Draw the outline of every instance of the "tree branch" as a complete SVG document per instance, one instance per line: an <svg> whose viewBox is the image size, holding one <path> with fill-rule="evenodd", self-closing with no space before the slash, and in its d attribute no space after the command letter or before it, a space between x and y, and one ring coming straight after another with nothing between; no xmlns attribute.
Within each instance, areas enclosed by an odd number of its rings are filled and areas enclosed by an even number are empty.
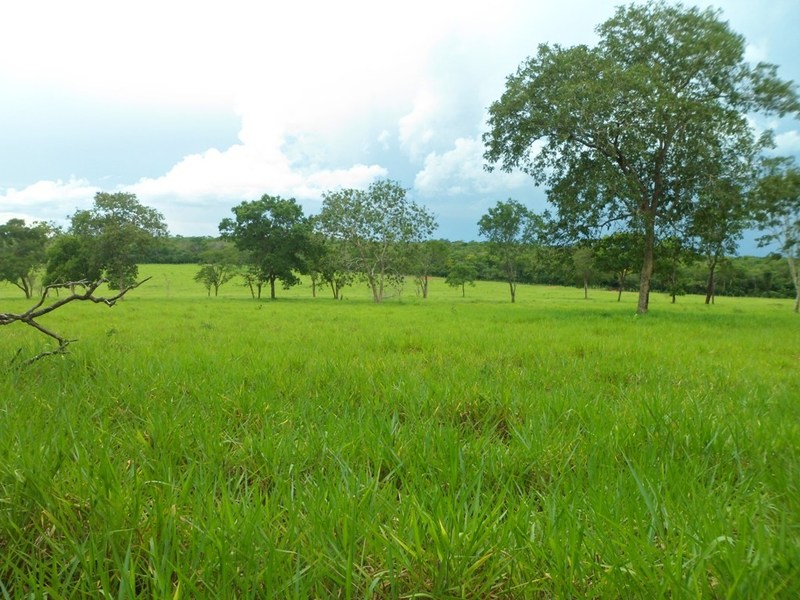
<svg viewBox="0 0 800 600"><path fill-rule="evenodd" d="M112 306L128 292L138 287L150 279L150 277L124 288L114 295L110 297L95 296L96 290L109 280L99 279L91 282L84 280L48 285L43 288L41 297L35 305L23 313L0 313L0 326L7 325L16 322L22 322L57 341L58 345L55 349L42 352L26 360L22 364L27 366L47 356L66 353L68 345L78 340L66 338L38 323L37 319L74 301L88 301ZM47 304L50 291L61 288L68 288L73 290L70 295ZM81 294L73 291L76 286L82 286L84 290ZM21 348L11 361L12 365L21 353Z"/></svg>

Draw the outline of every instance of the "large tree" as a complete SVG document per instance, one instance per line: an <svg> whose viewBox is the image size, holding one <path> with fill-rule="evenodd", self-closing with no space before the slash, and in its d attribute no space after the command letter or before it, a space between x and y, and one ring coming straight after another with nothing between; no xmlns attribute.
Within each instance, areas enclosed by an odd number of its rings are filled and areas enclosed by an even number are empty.
<svg viewBox="0 0 800 600"><path fill-rule="evenodd" d="M425 208L408 199L404 188L396 182L389 180L381 180L371 184L367 190L345 189L323 193L323 207L317 221L319 229L322 233L333 240L341 242L349 249L352 262L352 270L360 274L367 282L372 292L374 302L379 303L383 301L387 286L402 282L409 255L410 245L428 240L437 227L434 216Z"/></svg>
<svg viewBox="0 0 800 600"><path fill-rule="evenodd" d="M115 193L99 192L95 195L93 208L86 210L78 210L71 217L70 238L48 257L48 280L57 282L72 281L81 279L96 280L101 276L107 279L110 288L121 290L133 284L138 274L138 263L157 238L167 235L167 228L162 215L155 209L142 205L134 194L119 192Z"/></svg>
<svg viewBox="0 0 800 600"><path fill-rule="evenodd" d="M510 199L504 202L500 201L493 207L489 208L486 214L482 216L478 223L480 236L485 237L488 241L491 255L501 270L510 290L511 302L515 303L518 277L526 247L535 240L542 227L542 219L516 200Z"/></svg>
<svg viewBox="0 0 800 600"><path fill-rule="evenodd" d="M310 221L303 213L302 207L293 198L285 199L278 196L263 195L261 199L253 201L246 201L233 208L235 219L225 218L218 227L223 238L232 240L239 249L249 253L251 266L250 277L257 282L260 298L261 282L268 282L270 286L270 298L275 299L276 295L275 291L276 281L280 280L286 288L300 283L296 273L304 269L303 254L304 250L309 243L310 230Z"/></svg>
<svg viewBox="0 0 800 600"><path fill-rule="evenodd" d="M647 312L657 232L671 221L684 219L696 209L698 195L709 173L718 173L720 161L750 159L759 145L746 116L754 112L783 115L800 109L794 85L778 78L776 66L761 63L753 66L744 60L745 40L721 20L719 11L651 3L619 7L613 17L598 27L598 45L569 47L540 45L536 56L526 60L508 80L503 96L490 107L489 130L484 137L489 170L498 162L503 170L522 169L548 188L548 198L556 207L563 224L585 234L617 221L643 233L643 250L637 312Z"/></svg>
<svg viewBox="0 0 800 600"><path fill-rule="evenodd" d="M28 226L23 219L11 219L5 224L0 226L0 281L5 280L18 287L24 293L26 298L32 298L37 272L45 263L46 257L46 245L53 231L52 227L46 223L35 222Z"/></svg>

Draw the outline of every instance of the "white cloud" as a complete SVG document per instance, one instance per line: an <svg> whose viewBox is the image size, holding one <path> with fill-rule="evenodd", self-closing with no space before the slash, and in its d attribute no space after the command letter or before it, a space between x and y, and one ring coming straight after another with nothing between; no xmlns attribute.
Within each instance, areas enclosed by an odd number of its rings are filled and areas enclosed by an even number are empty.
<svg viewBox="0 0 800 600"><path fill-rule="evenodd" d="M88 207L99 188L84 179L72 178L66 181L61 180L51 181L39 181L21 189L10 188L0 189L0 219L4 222L11 218L22 218L29 222L34 221L51 221L59 225L65 225L67 217L75 211L76 207Z"/></svg>
<svg viewBox="0 0 800 600"><path fill-rule="evenodd" d="M277 146L261 143L235 145L222 152L214 149L186 157L162 177L144 179L126 188L145 201L168 198L177 202L201 203L223 199L240 201L259 197L265 193L309 199L318 199L325 190L337 187L365 187L375 179L386 175L386 169L378 165L365 165L359 164L339 169L323 168L307 169L295 167Z"/></svg>
<svg viewBox="0 0 800 600"><path fill-rule="evenodd" d="M531 185L530 177L520 172L512 173L505 173L496 170L490 173L485 170L483 158L484 147L480 138L457 138L453 148L441 154L433 152L425 158L423 169L416 175L414 187L424 196L434 196L442 194L456 196L479 193L488 194Z"/></svg>
<svg viewBox="0 0 800 600"><path fill-rule="evenodd" d="M800 133L796 130L791 130L775 135L774 141L776 146L775 153L784 155L800 153Z"/></svg>
<svg viewBox="0 0 800 600"><path fill-rule="evenodd" d="M762 40L758 43L751 42L746 45L744 59L751 63L767 62L769 56L768 45L765 40Z"/></svg>
<svg viewBox="0 0 800 600"><path fill-rule="evenodd" d="M434 122L441 109L441 98L430 90L423 90L416 96L411 112L402 117L398 122L399 138L401 145L408 153L412 160L416 159L430 147L436 133Z"/></svg>

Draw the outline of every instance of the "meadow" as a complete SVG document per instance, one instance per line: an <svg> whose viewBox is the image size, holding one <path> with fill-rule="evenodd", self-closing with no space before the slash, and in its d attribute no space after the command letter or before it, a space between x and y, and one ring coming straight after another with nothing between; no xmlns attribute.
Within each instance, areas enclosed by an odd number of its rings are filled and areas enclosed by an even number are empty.
<svg viewBox="0 0 800 600"><path fill-rule="evenodd" d="M191 279L197 266L143 265L140 274L153 278L112 308L75 302L41 321L77 341L66 356L48 357L26 368L7 366L19 348L28 357L48 346L44 336L20 324L0 328L0 598L800 598L800 321L788 300L719 298L709 307L698 297L652 296L650 315L635 316L636 296L594 289L586 301L580 289L520 286L514 306L501 283L480 282L465 295L435 279L425 301L411 287L380 305L373 305L366 287L347 288L340 302L323 289L314 299L307 285L280 292L277 301L251 299L247 289L231 281L213 298ZM16 288L1 285L0 313L29 307Z"/></svg>

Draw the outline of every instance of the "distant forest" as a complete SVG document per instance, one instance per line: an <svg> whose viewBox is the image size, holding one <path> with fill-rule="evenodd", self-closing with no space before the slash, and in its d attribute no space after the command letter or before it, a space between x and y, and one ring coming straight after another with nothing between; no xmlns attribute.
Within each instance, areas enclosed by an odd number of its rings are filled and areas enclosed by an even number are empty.
<svg viewBox="0 0 800 600"><path fill-rule="evenodd" d="M786 298L794 297L794 288L786 262L780 255L775 254L764 257L741 256L726 258L717 268L716 295ZM574 259L575 247L532 247L528 251L518 278L520 283L582 287L585 273L577 271ZM431 267L430 276L446 277L454 264L468 262L475 266L478 281L503 281L504 276L491 254L488 242L439 240L447 249ZM141 257L142 263L173 264L200 264L204 262L203 254L210 248L225 243L218 238L207 236L171 236L158 239L146 255ZM655 270L653 291L682 294L706 294L708 268L703 258L678 266L677 273ZM590 287L618 290L616 275L593 269L588 274ZM627 276L625 291L636 291L638 287L638 273L634 270ZM677 275L676 285L673 289L673 275Z"/></svg>

